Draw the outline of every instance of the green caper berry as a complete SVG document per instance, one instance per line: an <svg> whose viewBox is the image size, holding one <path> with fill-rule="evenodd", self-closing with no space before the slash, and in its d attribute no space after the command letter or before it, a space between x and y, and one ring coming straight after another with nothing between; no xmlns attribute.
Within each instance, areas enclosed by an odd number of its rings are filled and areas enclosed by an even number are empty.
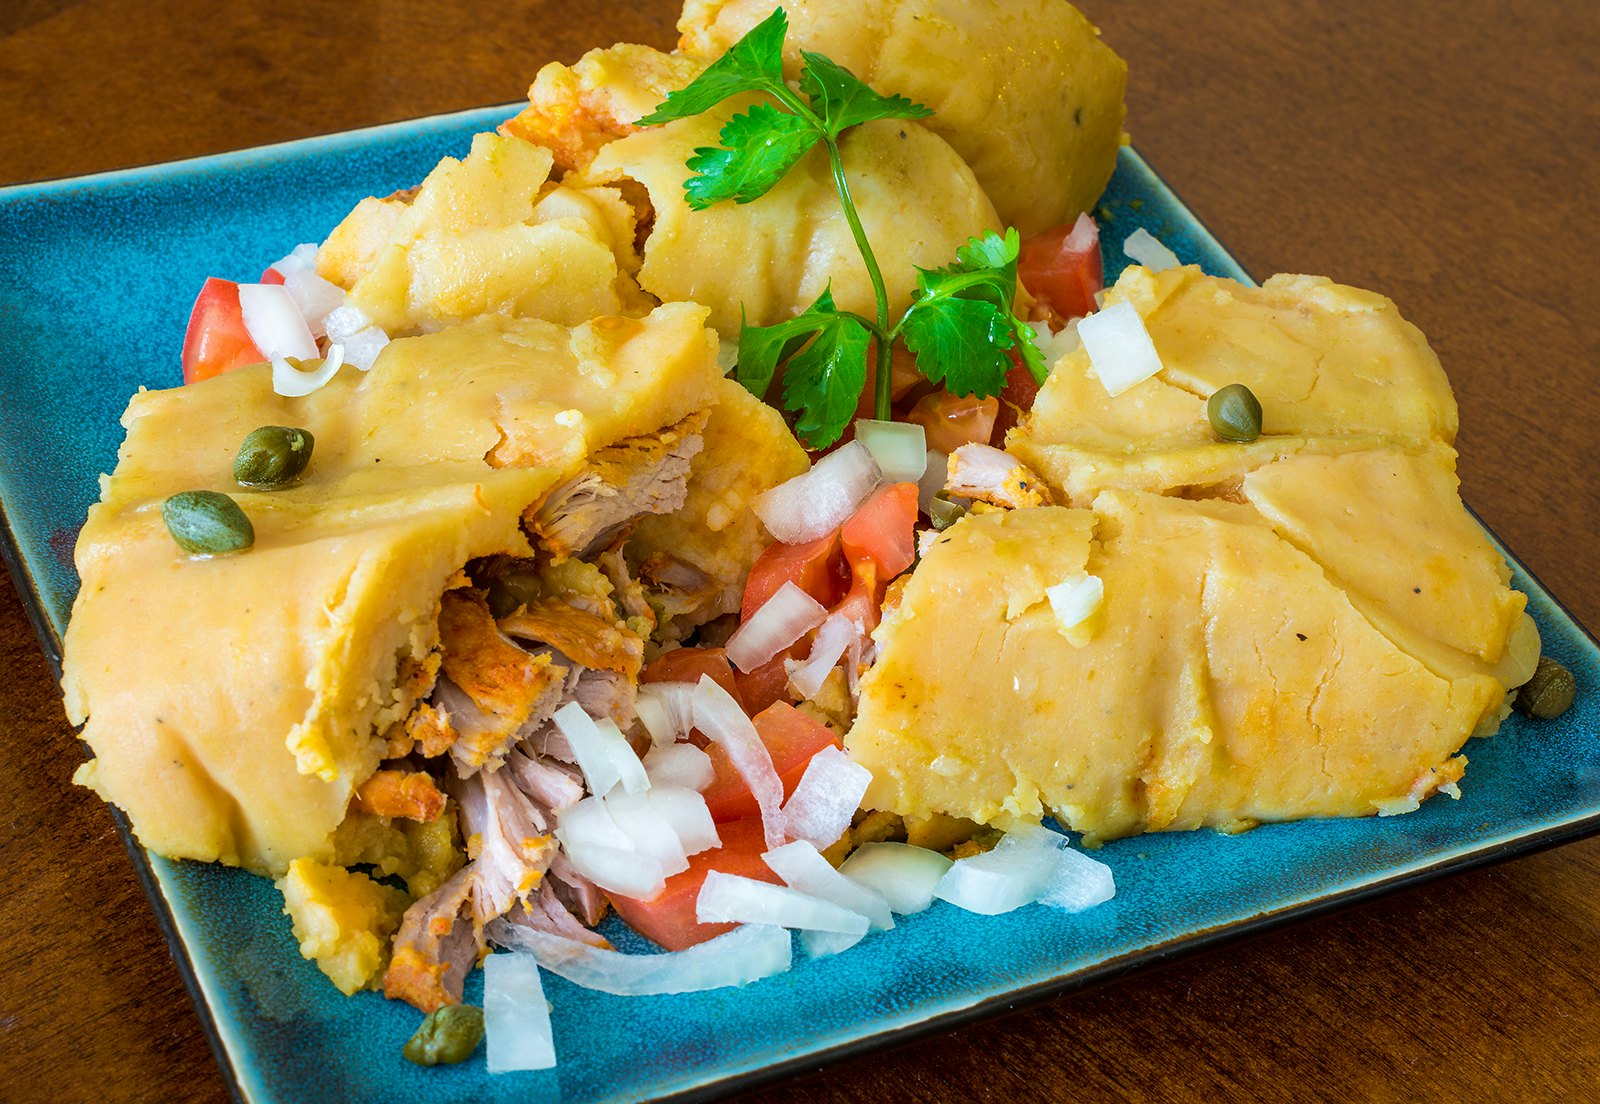
<svg viewBox="0 0 1600 1104"><path fill-rule="evenodd" d="M935 495L930 504L929 513L930 519L935 530L942 531L950 527L968 512L967 508L951 500L942 491Z"/></svg>
<svg viewBox="0 0 1600 1104"><path fill-rule="evenodd" d="M243 486L268 489L284 487L298 479L310 462L315 439L309 431L297 428L269 425L253 430L245 439L234 461L233 472L235 480Z"/></svg>
<svg viewBox="0 0 1600 1104"><path fill-rule="evenodd" d="M204 490L180 492L166 499L162 506L162 518L171 536L183 550L192 554L219 555L247 549L253 545L255 536L251 522L234 500L226 494Z"/></svg>
<svg viewBox="0 0 1600 1104"><path fill-rule="evenodd" d="M468 1005L446 1005L428 1014L413 1036L404 1045L403 1056L413 1063L424 1066L459 1063L469 1058L484 1037L484 1015L481 1008Z"/></svg>
<svg viewBox="0 0 1600 1104"><path fill-rule="evenodd" d="M1573 704L1576 687L1572 674L1560 663L1546 656L1540 656L1534 675L1519 689L1513 702L1514 707L1525 714L1540 719L1549 719L1561 715Z"/></svg>
<svg viewBox="0 0 1600 1104"><path fill-rule="evenodd" d="M492 578L487 585L487 601L493 616L498 620L514 613L520 608L533 605L543 596L542 582L536 572L517 571Z"/></svg>
<svg viewBox="0 0 1600 1104"><path fill-rule="evenodd" d="M1262 433L1262 406L1247 386L1235 383L1226 386L1213 393L1207 402L1207 414L1214 436L1223 441L1241 443L1256 440Z"/></svg>

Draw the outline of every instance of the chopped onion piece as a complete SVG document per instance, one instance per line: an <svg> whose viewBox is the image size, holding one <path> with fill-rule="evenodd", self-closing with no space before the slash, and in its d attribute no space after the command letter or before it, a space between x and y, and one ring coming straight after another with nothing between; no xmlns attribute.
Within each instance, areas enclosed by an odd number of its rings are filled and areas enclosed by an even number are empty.
<svg viewBox="0 0 1600 1104"><path fill-rule="evenodd" d="M555 833L565 850L572 852L594 846L608 847L619 850L631 850L633 846L630 836L615 821L608 806L599 797L589 796L557 812L557 826Z"/></svg>
<svg viewBox="0 0 1600 1104"><path fill-rule="evenodd" d="M886 483L920 482L928 461L925 427L916 423L860 419L854 423L855 438L867 447L878 466Z"/></svg>
<svg viewBox="0 0 1600 1104"><path fill-rule="evenodd" d="M932 504L935 496L944 488L948 473L948 455L938 450L929 449L926 454L924 473L919 480L918 503L920 512L931 517Z"/></svg>
<svg viewBox="0 0 1600 1104"><path fill-rule="evenodd" d="M1099 226L1087 212L1082 212L1078 216L1062 245L1063 252L1072 253L1082 253L1099 243Z"/></svg>
<svg viewBox="0 0 1600 1104"><path fill-rule="evenodd" d="M695 684L686 682L644 683L638 686L635 707L641 721L656 747L671 745L688 734L692 727L692 698Z"/></svg>
<svg viewBox="0 0 1600 1104"><path fill-rule="evenodd" d="M985 915L999 915L1035 901L1046 891L1055 873L1058 853L1066 838L1041 829L1036 832L1009 833L990 851L956 861L941 879L935 891L935 896L965 910Z"/></svg>
<svg viewBox="0 0 1600 1104"><path fill-rule="evenodd" d="M575 702L570 702L552 715L556 726L567 739L593 795L603 796L619 783L628 793L638 793L648 788L650 783L644 767L615 723L608 718L595 721Z"/></svg>
<svg viewBox="0 0 1600 1104"><path fill-rule="evenodd" d="M330 311L324 319L324 324L328 337L333 340L343 340L369 328L375 328L371 319L357 307L347 304Z"/></svg>
<svg viewBox="0 0 1600 1104"><path fill-rule="evenodd" d="M783 928L767 925L746 925L685 950L661 954L632 955L598 948L543 931L497 920L491 923L488 934L495 942L528 951L543 967L581 987L621 996L646 996L693 992L742 985L786 971L792 962L791 936Z"/></svg>
<svg viewBox="0 0 1600 1104"><path fill-rule="evenodd" d="M827 535L849 518L881 481L882 474L867 447L859 441L852 441L820 459L809 471L765 492L754 500L753 508L774 538L797 545Z"/></svg>
<svg viewBox="0 0 1600 1104"><path fill-rule="evenodd" d="M708 873L697 900L696 918L702 923L741 923L772 924L781 927L859 935L865 933L869 925L868 917L787 887L713 870Z"/></svg>
<svg viewBox="0 0 1600 1104"><path fill-rule="evenodd" d="M1175 253L1141 226L1128 236L1123 245L1123 250L1126 255L1144 267L1154 272L1158 272L1171 268L1178 267L1181 263Z"/></svg>
<svg viewBox="0 0 1600 1104"><path fill-rule="evenodd" d="M301 243L294 248L291 253L270 265L270 268L286 278L293 272L315 271L318 246L314 243Z"/></svg>
<svg viewBox="0 0 1600 1104"><path fill-rule="evenodd" d="M763 854L763 861L791 888L866 916L873 930L887 930L894 927L892 912L886 900L879 894L836 870L809 841L798 840Z"/></svg>
<svg viewBox="0 0 1600 1104"><path fill-rule="evenodd" d="M563 842L563 850L575 870L602 889L627 897L647 899L655 896L664 889L666 874L655 861L630 849L613 848L595 844L575 847Z"/></svg>
<svg viewBox="0 0 1600 1104"><path fill-rule="evenodd" d="M324 318L344 304L345 296L343 289L319 276L314 269L297 269L284 274L283 286L295 301L313 336L322 336L325 331Z"/></svg>
<svg viewBox="0 0 1600 1104"><path fill-rule="evenodd" d="M1055 867L1048 883L1038 900L1042 904L1072 912L1078 912L1110 900L1115 894L1114 878L1110 867L1076 850L1064 848L1055 856Z"/></svg>
<svg viewBox="0 0 1600 1104"><path fill-rule="evenodd" d="M825 680L849 647L851 640L862 633L860 625L841 614L832 614L822 625L813 642L810 654L804 663L796 663L788 672L790 682L804 699L813 699L820 691Z"/></svg>
<svg viewBox="0 0 1600 1104"><path fill-rule="evenodd" d="M374 326L362 330L351 336L347 341L348 361L364 372L369 371L374 365L383 349L389 345L390 340L385 332Z"/></svg>
<svg viewBox="0 0 1600 1104"><path fill-rule="evenodd" d="M809 958L821 958L847 950L861 941L865 934L849 934L806 930L800 932L800 941Z"/></svg>
<svg viewBox="0 0 1600 1104"><path fill-rule="evenodd" d="M773 765L771 756L754 725L734 698L708 676L703 675L696 688L693 700L694 725L708 738L722 747L757 801L763 824L765 841L769 849L785 843L781 806L784 798L783 784Z"/></svg>
<svg viewBox="0 0 1600 1104"><path fill-rule="evenodd" d="M923 848L901 843L876 842L863 845L850 855L840 867L842 873L884 897L894 913L904 915L924 911L933 901L935 888L952 865L952 861L939 853Z"/></svg>
<svg viewBox="0 0 1600 1104"><path fill-rule="evenodd" d="M602 800L615 825L628 839L633 851L649 858L659 865L663 875L669 877L688 869L686 850L673 826L652 804L650 791L635 793L615 790Z"/></svg>
<svg viewBox="0 0 1600 1104"><path fill-rule="evenodd" d="M241 284L239 290L241 316L248 334L258 350L269 360L282 357L308 361L319 356L318 346L295 300L283 285Z"/></svg>
<svg viewBox="0 0 1600 1104"><path fill-rule="evenodd" d="M282 356L271 357L273 390L284 397L303 397L313 393L328 383L343 365L343 346L333 343L323 359L320 367L308 372L300 370Z"/></svg>
<svg viewBox="0 0 1600 1104"><path fill-rule="evenodd" d="M1081 319L1075 318L1068 321L1060 330L1052 331L1041 323L1035 323L1036 332L1035 343L1040 351L1047 366L1051 368L1063 357L1075 351L1082 344L1077 330Z"/></svg>
<svg viewBox="0 0 1600 1104"><path fill-rule="evenodd" d="M830 746L822 749L811 758L802 777L783 807L785 834L791 839L806 840L820 849L834 844L849 827L872 778L870 771L849 759L843 750Z"/></svg>
<svg viewBox="0 0 1600 1104"><path fill-rule="evenodd" d="M1161 372L1162 363L1141 317L1132 303L1120 302L1096 312L1078 325L1078 332L1094 372L1110 396L1117 396Z"/></svg>
<svg viewBox="0 0 1600 1104"><path fill-rule="evenodd" d="M1104 596L1103 582L1099 577L1083 573L1079 573L1045 590L1059 627L1064 631L1076 629L1091 617L1101 606Z"/></svg>
<svg viewBox="0 0 1600 1104"><path fill-rule="evenodd" d="M548 1005L543 991L537 962L531 955L513 954L492 954L484 960L484 1017L487 1069L490 1074L512 1071L549 1069L557 1065Z"/></svg>
<svg viewBox="0 0 1600 1104"><path fill-rule="evenodd" d="M642 760L652 783L652 791L664 786L674 786L702 792L714 780L715 772L709 756L701 749L690 743L671 743L652 748Z"/></svg>
<svg viewBox="0 0 1600 1104"><path fill-rule="evenodd" d="M728 641L726 647L726 657L738 670L747 673L768 662L781 651L791 646L805 634L823 624L828 616L828 610L793 582L789 580L746 619Z"/></svg>
<svg viewBox="0 0 1600 1104"><path fill-rule="evenodd" d="M694 855L706 850L720 846L721 840L705 799L696 790L679 786L655 784L643 796L654 811L676 834L686 855ZM697 747L692 749L704 757Z"/></svg>

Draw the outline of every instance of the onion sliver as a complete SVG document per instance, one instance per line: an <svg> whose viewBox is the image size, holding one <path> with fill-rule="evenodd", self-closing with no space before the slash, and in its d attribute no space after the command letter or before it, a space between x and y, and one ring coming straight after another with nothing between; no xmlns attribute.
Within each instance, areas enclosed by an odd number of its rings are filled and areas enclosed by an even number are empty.
<svg viewBox="0 0 1600 1104"><path fill-rule="evenodd" d="M918 482L924 474L928 460L925 427L916 423L861 419L854 422L855 438L867 447L880 470L884 481L889 483Z"/></svg>
<svg viewBox="0 0 1600 1104"><path fill-rule="evenodd" d="M487 1069L490 1074L512 1071L551 1069L557 1064L548 1006L539 975L539 967L532 955L514 954L492 954L484 960L484 1016Z"/></svg>
<svg viewBox="0 0 1600 1104"><path fill-rule="evenodd" d="M624 791L614 791L602 800L616 827L627 836L633 851L649 858L659 865L662 874L669 877L688 869L686 850L675 828L650 802L650 792L628 793Z"/></svg>
<svg viewBox="0 0 1600 1104"><path fill-rule="evenodd" d="M792 581L787 581L743 623L727 642L726 657L739 671L748 673L768 662L781 651L791 646L805 634L823 624L828 616L827 609Z"/></svg>
<svg viewBox="0 0 1600 1104"><path fill-rule="evenodd" d="M886 900L879 894L836 870L810 842L801 840L764 853L763 860L789 887L866 916L873 930L887 930L894 927L892 912Z"/></svg>
<svg viewBox="0 0 1600 1104"><path fill-rule="evenodd" d="M652 792L664 786L680 787L695 791L702 791L714 781L715 771L709 756L700 748L690 743L671 743L652 748L645 756L643 761L651 782Z"/></svg>
<svg viewBox="0 0 1600 1104"><path fill-rule="evenodd" d="M319 367L308 372L296 368L284 357L275 355L271 357L272 371L272 383L275 393L285 397L303 397L313 393L328 383L344 364L344 348L338 344L332 344Z"/></svg>
<svg viewBox="0 0 1600 1104"><path fill-rule="evenodd" d="M1141 317L1132 303L1121 302L1093 313L1079 324L1078 333L1096 376L1112 398L1161 372L1162 363Z"/></svg>
<svg viewBox="0 0 1600 1104"><path fill-rule="evenodd" d="M1055 585L1047 588L1045 592L1060 629L1064 631L1076 629L1091 617L1101 606L1104 596L1103 582L1100 577L1079 573Z"/></svg>
<svg viewBox="0 0 1600 1104"><path fill-rule="evenodd" d="M846 521L881 481L881 473L869 449L859 441L852 441L819 460L809 471L765 492L754 500L753 508L774 538L784 542L798 544L825 536Z"/></svg>
<svg viewBox="0 0 1600 1104"><path fill-rule="evenodd" d="M1099 244L1099 227L1095 220L1085 212L1079 214L1063 243L1062 248L1064 252L1081 253Z"/></svg>
<svg viewBox="0 0 1600 1104"><path fill-rule="evenodd" d="M708 676L702 676L696 688L693 700L694 724L705 736L723 748L735 769L750 789L759 807L767 848L775 848L785 842L781 805L784 797L783 784L775 769L769 752L755 727L736 700Z"/></svg>
<svg viewBox="0 0 1600 1104"><path fill-rule="evenodd" d="M839 953L854 946L864 938L864 934L849 934L805 930L800 933L801 944L809 958L820 958Z"/></svg>
<svg viewBox="0 0 1600 1104"><path fill-rule="evenodd" d="M867 917L829 902L783 886L713 870L708 873L697 899L697 919L702 923L743 923L770 924L782 927L857 935L864 934L870 925Z"/></svg>
<svg viewBox="0 0 1600 1104"><path fill-rule="evenodd" d="M542 931L495 921L489 931L495 942L528 951L543 967L581 987L621 996L646 996L693 992L742 985L788 970L793 959L789 932L771 925L746 925L685 950L661 954L633 955L597 948Z"/></svg>
<svg viewBox="0 0 1600 1104"><path fill-rule="evenodd" d="M646 899L656 896L664 888L666 876L659 864L634 850L587 844L580 847L569 845L563 840L563 850L574 869L598 887L624 897Z"/></svg>
<svg viewBox="0 0 1600 1104"><path fill-rule="evenodd" d="M1039 903L1069 912L1078 912L1110 900L1115 894L1114 878L1110 867L1076 850L1064 848L1055 855L1055 866L1048 885L1038 899Z"/></svg>
<svg viewBox="0 0 1600 1104"><path fill-rule="evenodd" d="M998 915L1033 902L1046 891L1055 872L1057 856L1066 838L1039 828L1037 832L1009 833L990 851L956 861L936 886L935 896L965 910L985 915Z"/></svg>
<svg viewBox="0 0 1600 1104"><path fill-rule="evenodd" d="M884 897L893 912L902 915L920 912L932 904L935 888L953 862L938 852L902 843L876 842L863 845L850 855L840 867L842 873Z"/></svg>
<svg viewBox="0 0 1600 1104"><path fill-rule="evenodd" d="M1128 236L1123 245L1124 254L1154 273L1179 266L1181 262L1174 252L1141 226Z"/></svg>
<svg viewBox="0 0 1600 1104"><path fill-rule="evenodd" d="M358 331L346 340L347 360L363 372L370 371L383 350L391 341L385 332L374 326Z"/></svg>
<svg viewBox="0 0 1600 1104"><path fill-rule="evenodd" d="M295 272L315 271L318 246L314 243L300 243L288 255L272 263L269 268L285 278Z"/></svg>
<svg viewBox="0 0 1600 1104"><path fill-rule="evenodd" d="M262 355L268 358L289 357L299 360L314 360L319 354L317 344L296 301L283 285L241 284L239 290L241 316L250 338Z"/></svg>
<svg viewBox="0 0 1600 1104"><path fill-rule="evenodd" d="M931 517L931 510L934 497L943 490L948 476L948 455L938 450L928 449L925 459L926 466L924 473L918 481L918 503L920 512Z"/></svg>
<svg viewBox="0 0 1600 1104"><path fill-rule="evenodd" d="M820 691L827 677L848 649L852 640L863 632L859 626L842 614L832 614L822 625L813 641L810 653L805 663L798 663L788 670L789 681L804 699L813 699Z"/></svg>
<svg viewBox="0 0 1600 1104"><path fill-rule="evenodd" d="M692 727L692 697L695 684L686 682L644 683L638 687L635 706L640 720L656 746L670 745L689 733Z"/></svg>
<svg viewBox="0 0 1600 1104"><path fill-rule="evenodd" d="M666 822L677 835L686 855L694 855L706 850L720 846L721 840L705 799L697 790L673 785L655 784L644 796L656 814Z"/></svg>
<svg viewBox="0 0 1600 1104"><path fill-rule="evenodd" d="M819 849L832 846L848 828L872 779L870 771L849 759L841 749L830 746L822 749L811 758L801 779L783 807L785 835L791 839L806 840Z"/></svg>
<svg viewBox="0 0 1600 1104"><path fill-rule="evenodd" d="M295 301L313 336L321 336L325 331L324 319L344 304L345 297L343 289L319 276L314 270L297 269L284 275L283 286Z"/></svg>
<svg viewBox="0 0 1600 1104"><path fill-rule="evenodd" d="M603 796L620 783L628 793L638 793L648 788L650 783L644 767L615 723L608 718L595 721L575 702L570 702L552 715L556 726L567 739L593 795Z"/></svg>

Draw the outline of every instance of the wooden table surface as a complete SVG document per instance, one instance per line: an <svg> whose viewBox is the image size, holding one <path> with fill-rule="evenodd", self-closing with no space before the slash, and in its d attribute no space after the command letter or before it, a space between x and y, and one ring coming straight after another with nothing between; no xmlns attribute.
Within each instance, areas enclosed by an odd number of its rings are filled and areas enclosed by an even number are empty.
<svg viewBox="0 0 1600 1104"><path fill-rule="evenodd" d="M1431 337L1461 402L1460 468L1465 498L1586 625L1600 626L1600 496L1595 480L1600 442L1600 343L1594 266L1600 254L1600 16L1591 0L1512 5L1492 2L1083 0L1110 43L1131 62L1129 128L1141 150L1252 272L1309 271L1385 292ZM1170 964L1073 997L759 1091L749 1100L1573 1100L1600 1099L1600 839L1459 876ZM498 7L412 2L0 0L0 183L155 162L519 98L539 65L618 39L672 43L673 3L516 1ZM0 940L10 957L0 972L0 1100L198 1102L224 1098L223 1084L105 807L67 781L80 756L48 669L11 586L0 584L0 870Z"/></svg>

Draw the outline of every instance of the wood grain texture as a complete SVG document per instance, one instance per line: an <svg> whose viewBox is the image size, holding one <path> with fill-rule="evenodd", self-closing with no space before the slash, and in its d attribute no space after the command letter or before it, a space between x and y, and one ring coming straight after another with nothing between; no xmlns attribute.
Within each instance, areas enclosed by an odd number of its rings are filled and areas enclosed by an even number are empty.
<svg viewBox="0 0 1600 1104"><path fill-rule="evenodd" d="M1464 497L1586 625L1600 625L1599 350L1594 263L1600 252L1600 21L1590 0L1511 5L1482 0L1434 4L1085 0L1083 6L1131 66L1129 127L1142 151L1252 272L1309 271L1384 291L1432 338L1461 404ZM751 1094L750 1101L1585 1100L1600 1089L1600 841L1589 841L1424 887L1169 965L1093 991ZM519 98L538 66L620 38L670 45L675 4L517 0L486 16L476 6L392 0L179 3L175 0L12 0L0 5L0 182L47 178L200 154ZM0 1100L217 1101L225 1090L105 807L67 781L79 755L50 674L11 588L0 583L0 851L7 874L0 898Z"/></svg>

